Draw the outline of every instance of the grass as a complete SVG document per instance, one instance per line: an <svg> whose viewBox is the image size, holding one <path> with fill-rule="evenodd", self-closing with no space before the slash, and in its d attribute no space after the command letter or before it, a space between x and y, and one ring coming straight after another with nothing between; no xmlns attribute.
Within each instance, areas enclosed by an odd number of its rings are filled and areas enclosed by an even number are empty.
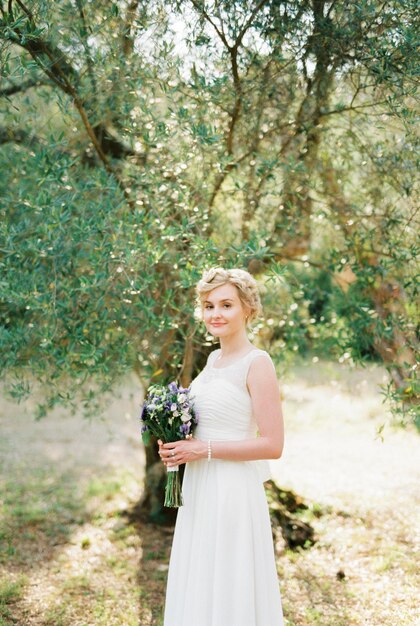
<svg viewBox="0 0 420 626"><path fill-rule="evenodd" d="M2 481L2 491L0 572L4 572L5 580L23 570L27 574L12 583L2 582L0 589L0 626L30 625L32 618L44 626L75 626L79 624L89 626L138 626L138 605L136 580L140 542L137 529L122 520L120 506L121 492L132 487L135 477L123 472L104 477L102 484L97 478L76 484L74 475L58 473L56 468L49 467L33 470L31 476L17 473L14 480ZM30 578L32 582L30 588L24 583Z"/></svg>
<svg viewBox="0 0 420 626"><path fill-rule="evenodd" d="M417 607L416 590L420 582L417 562L418 542L416 535L416 522L419 510L418 477L419 436L414 428L403 430L387 415L374 386L381 382L382 372L376 368L345 371L342 367L320 364L315 373L304 380L302 370L298 370L284 385L289 447L278 466L278 476L284 486L294 489L316 504L309 508L314 514L311 520L319 540L310 550L293 553L278 545L279 576L281 581L286 625L291 626L414 626ZM383 441L376 436L380 424L385 424ZM293 402L286 402L290 394Z"/></svg>
<svg viewBox="0 0 420 626"><path fill-rule="evenodd" d="M275 545L286 626L414 626L416 615L419 578L416 554L415 515L418 508L418 434L390 426L376 386L384 374L378 369L351 371L337 365L318 363L316 369L296 368L283 384L287 439L284 457L272 467L280 484L302 495L309 507L300 515L314 526L318 542L309 550L289 551L280 537ZM129 523L125 513L140 495L141 481L135 454L142 454L135 437L137 424L133 425L115 463L115 439L127 422L112 418L114 435L100 435L105 426L97 423L98 435L84 439L84 447L79 454L81 422L74 421L74 432L60 420L30 424L22 417L22 431L16 425L20 418L12 413L6 425L10 450L19 450L21 457L1 450L4 463L0 470L0 626L162 626L164 597L172 536L171 528ZM62 428L67 429L62 444L64 462L51 462L51 455L56 454ZM375 438L376 429L385 421L384 442ZM43 455L48 437L52 443ZM31 455L36 440L37 452Z"/></svg>
<svg viewBox="0 0 420 626"><path fill-rule="evenodd" d="M13 606L22 599L27 581L26 577L20 576L15 580L11 580L8 578L4 578L0 579L0 626L14 626L15 622L13 619Z"/></svg>

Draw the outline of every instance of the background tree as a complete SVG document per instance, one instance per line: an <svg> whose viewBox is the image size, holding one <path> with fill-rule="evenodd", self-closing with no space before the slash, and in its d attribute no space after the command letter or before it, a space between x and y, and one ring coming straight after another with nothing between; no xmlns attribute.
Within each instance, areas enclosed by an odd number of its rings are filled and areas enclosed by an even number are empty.
<svg viewBox="0 0 420 626"><path fill-rule="evenodd" d="M0 122L2 276L0 296L2 372L11 396L22 399L38 381L47 393L38 410L39 417L60 402L91 414L100 412L119 379L133 369L143 383L180 377L185 385L202 365L211 343L194 321L193 287L203 268L212 264L242 265L255 274L264 290L266 317L255 326L255 339L282 362L290 355L312 351L344 360L381 359L389 369L392 381L388 394L405 418L415 409L416 287L415 130L416 7L413 1L340 3L334 1L124 2L19 2L0 3L2 76ZM153 489L160 478L155 450L149 449L145 504L155 517L162 513Z"/></svg>

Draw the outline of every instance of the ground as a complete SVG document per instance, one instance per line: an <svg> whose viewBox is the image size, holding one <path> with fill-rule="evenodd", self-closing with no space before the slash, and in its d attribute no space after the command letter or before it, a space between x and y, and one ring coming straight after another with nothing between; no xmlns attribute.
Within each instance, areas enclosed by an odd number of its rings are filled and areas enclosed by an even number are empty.
<svg viewBox="0 0 420 626"><path fill-rule="evenodd" d="M4 400L0 406L0 512L0 626L161 626L167 569L172 535L172 529L130 522L127 513L141 496L144 458L137 419L141 397L135 377L126 380L117 398L110 402L105 419L89 421L57 410L39 422L32 420L35 398L17 406ZM275 544L286 626L415 626L417 609L419 528L419 476L420 438L414 429L392 425L378 387L385 373L380 368L350 369L342 365L321 362L293 368L282 382L287 441L282 459L271 462L273 476L281 486L293 489L305 498L309 506L305 519L313 524L318 542L312 548L295 552L286 549L281 537ZM385 425L381 438L377 429Z"/></svg>

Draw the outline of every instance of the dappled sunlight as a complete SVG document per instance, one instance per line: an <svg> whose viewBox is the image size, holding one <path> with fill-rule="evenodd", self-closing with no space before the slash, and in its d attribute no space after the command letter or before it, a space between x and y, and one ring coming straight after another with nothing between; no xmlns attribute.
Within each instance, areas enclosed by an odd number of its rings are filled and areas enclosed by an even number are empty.
<svg viewBox="0 0 420 626"><path fill-rule="evenodd" d="M128 465L143 476L144 451L139 434L139 413L142 397L141 387L134 376L127 376L123 386L115 390L115 397L110 398L106 413L92 419L84 419L61 408L55 408L44 418L38 421L32 420L39 397L38 393L17 405L7 401L3 397L0 412L0 424L2 431L0 446L1 457L4 462L30 466L32 462L41 457L44 463L58 464L62 470L69 468L83 472L99 466L108 467L118 467Z"/></svg>
<svg viewBox="0 0 420 626"><path fill-rule="evenodd" d="M142 555L141 541L136 528L128 523L124 513L140 496L136 477L127 471L102 474L101 490L97 479L80 484L73 483L85 496L79 498L77 507L71 508L71 494L67 493L69 501L62 500L59 510L51 510L48 514L52 519L46 520L39 516L35 524L22 520L22 538L16 537L13 542L18 558L15 563L5 563L13 577L23 571L28 575L29 583L17 608L21 619L25 618L25 623L54 626L64 624L74 626L87 623L104 626L110 623L123 626L137 625L138 621L139 604L134 593L139 560ZM66 535L60 535L61 524L66 524ZM55 488L60 488L60 477L57 477ZM31 543L25 542L25 537L30 533Z"/></svg>
<svg viewBox="0 0 420 626"><path fill-rule="evenodd" d="M420 441L415 431L394 426L378 391L377 383L382 382L383 370L377 367L347 372L337 365L333 368L329 365L308 372L301 381L293 371L293 378L283 383L286 442L284 454L281 460L271 462L273 476L285 487L294 489L324 513L312 521L318 540L313 548L291 558L284 553L279 554L280 575L287 614L293 615L293 625L316 624L342 626L372 624L408 626L413 623L416 607L416 547L419 539L416 521L420 512L418 459L420 455ZM380 438L377 433L380 425L386 425Z"/></svg>
<svg viewBox="0 0 420 626"><path fill-rule="evenodd" d="M84 624L133 626L138 624L139 602L135 588L139 561L142 555L141 541L136 528L128 522L125 514L140 497L144 472L144 457L139 435L136 412L139 404L138 390L127 380L120 397L111 403L107 415L101 420L90 421L76 416L63 415L63 411L55 411L41 421L35 422L31 416L31 401L27 401L24 407L17 407L9 403L2 403L1 425L3 434L1 482L6 488L1 533L8 546L6 555L2 550L0 565L0 578L6 576L13 580L25 572L27 581L19 601L14 604L14 617L21 623L48 626L76 626Z"/></svg>
<svg viewBox="0 0 420 626"><path fill-rule="evenodd" d="M9 492L3 503L2 531L5 545L0 562L0 579L8 579L20 588L13 606L14 618L28 626L160 626L172 535L172 528L130 522L125 514L140 497L144 472L144 456L137 419L137 390L129 379L103 420L89 421L56 413L38 423L31 420L29 409L2 403L2 482ZM358 626L362 624L389 626L412 626L417 599L416 534L415 516L419 509L418 484L419 437L415 431L393 425L378 389L385 372L380 368L350 369L342 364L320 363L293 367L281 382L287 437L283 458L271 462L272 473L281 486L302 495L309 507L305 517L313 525L317 541L311 549L294 552L286 549L283 539L276 542L277 561L287 626ZM384 423L382 438L376 433Z"/></svg>
<svg viewBox="0 0 420 626"><path fill-rule="evenodd" d="M118 535L122 528L127 528L117 519L111 518L99 526L97 521L92 523L87 522L76 529L64 546L55 553L53 562L42 564L31 576L31 584L26 591L22 608L27 614L47 618L52 625L59 615L65 624L72 624L84 623L88 620L98 619L87 623L106 624L105 616L114 616L112 624L137 624L138 608L130 588L134 581L141 552L140 540L134 529L126 533L121 545ZM131 620L126 614L131 614Z"/></svg>
<svg viewBox="0 0 420 626"><path fill-rule="evenodd" d="M419 441L410 428L406 430L393 426L391 417L382 401L378 384L383 381L384 371L378 368L349 371L347 380L339 381L342 369L338 364L333 372L329 364L327 371L330 381L323 379L318 367L309 368L304 380L285 381L282 386L286 431L285 449L281 460L270 462L274 476L283 485L293 488L313 499L321 499L328 504L347 501L361 505L366 501L376 500L375 506L387 506L390 497L398 498L398 491L415 494L417 470L415 461L419 452ZM377 433L381 426L385 426L381 436Z"/></svg>

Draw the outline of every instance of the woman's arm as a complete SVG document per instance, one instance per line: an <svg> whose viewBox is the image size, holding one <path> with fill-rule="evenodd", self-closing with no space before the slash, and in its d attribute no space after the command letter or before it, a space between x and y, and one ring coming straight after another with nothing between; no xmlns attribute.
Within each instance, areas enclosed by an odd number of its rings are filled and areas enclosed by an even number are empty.
<svg viewBox="0 0 420 626"><path fill-rule="evenodd" d="M258 356L252 362L249 369L247 380L247 384L251 398L253 413L256 419L260 436L256 438L248 439L241 441L211 441L211 448L212 458L243 461L280 458L283 450L284 440L284 429L279 387L272 361L263 356ZM207 441L192 439L159 445L159 453L162 459L169 466L177 465L202 458L207 458ZM175 456L170 455L175 451Z"/></svg>
<svg viewBox="0 0 420 626"><path fill-rule="evenodd" d="M235 460L251 460L280 458L283 450L284 436L284 429L279 387L274 368L270 360L263 356L258 356L251 363L247 379L247 383L252 403L253 413L256 419L260 436L255 439L249 439L241 441L217 441L211 442L212 458Z"/></svg>

